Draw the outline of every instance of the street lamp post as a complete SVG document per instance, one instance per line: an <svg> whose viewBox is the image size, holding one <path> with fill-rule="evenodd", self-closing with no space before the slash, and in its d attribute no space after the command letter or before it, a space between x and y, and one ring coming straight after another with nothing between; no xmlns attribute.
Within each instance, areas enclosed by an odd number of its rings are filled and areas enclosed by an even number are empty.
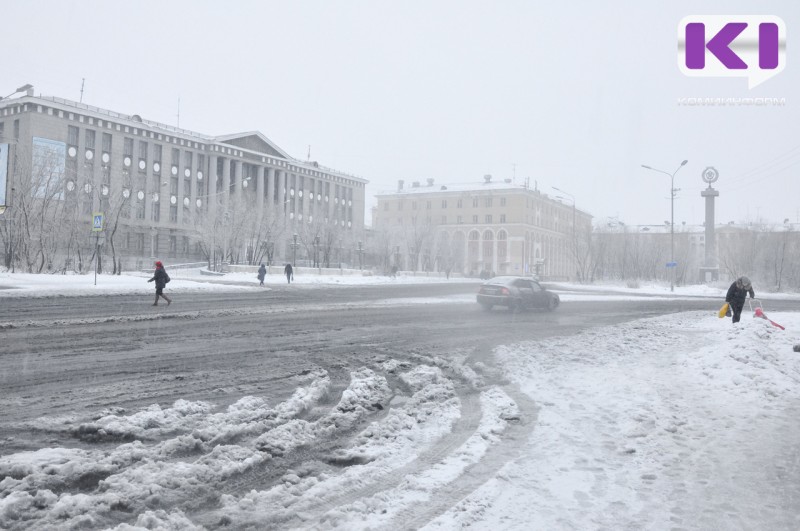
<svg viewBox="0 0 800 531"><path fill-rule="evenodd" d="M360 270L363 270L363 252L364 252L361 239L360 241L359 239L358 244L359 262L360 266Z"/></svg>
<svg viewBox="0 0 800 531"><path fill-rule="evenodd" d="M665 171L659 170L646 165L641 165L643 168L668 175L671 179L670 191L671 193L671 208L670 231L670 262L669 267L673 269L673 273L670 277L671 284L670 287L671 292L674 292L675 274L676 264L674 258L674 201L676 189L674 187L674 178L677 172L682 167L687 164L688 160L683 160L678 168L671 174Z"/></svg>
<svg viewBox="0 0 800 531"><path fill-rule="evenodd" d="M292 245L293 251L293 259L292 263L293 267L296 267L296 252L298 244L297 241L298 236L296 232L293 235L293 241Z"/></svg>

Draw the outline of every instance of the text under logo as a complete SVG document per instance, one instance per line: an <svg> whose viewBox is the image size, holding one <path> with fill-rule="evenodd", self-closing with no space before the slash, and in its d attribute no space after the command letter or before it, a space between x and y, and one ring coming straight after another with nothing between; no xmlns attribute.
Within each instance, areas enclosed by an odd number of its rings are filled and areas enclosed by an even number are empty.
<svg viewBox="0 0 800 531"><path fill-rule="evenodd" d="M779 73L785 68L786 58L786 28L782 18L770 15L696 15L683 18L678 27L678 65L684 75L698 77L747 77L749 88L753 88Z"/></svg>

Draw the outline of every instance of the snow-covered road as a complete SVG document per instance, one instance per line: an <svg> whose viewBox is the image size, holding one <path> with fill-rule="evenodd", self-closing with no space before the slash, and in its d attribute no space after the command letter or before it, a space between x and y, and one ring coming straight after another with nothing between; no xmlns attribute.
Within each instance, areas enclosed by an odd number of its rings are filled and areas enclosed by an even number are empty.
<svg viewBox="0 0 800 531"><path fill-rule="evenodd" d="M639 303L607 303L619 322L605 324L595 305L566 301L556 314L481 313L471 298L458 295L406 297L396 296L371 301L309 302L280 309L217 298L208 310L196 310L204 299L183 295L188 311L173 306L160 318L121 304L121 318L7 319L10 344L29 341L30 352L0 351L8 363L2 373L8 389L0 392L5 417L0 427L8 436L0 441L0 529L24 529L419 529L792 529L800 528L800 431L795 420L800 412L800 355L791 349L800 339L800 313L769 310L769 317L787 327L785 332L748 313L736 327L706 311L670 312L652 297L644 308L658 317L631 320L621 311ZM79 341L86 332L97 333L102 342ZM258 322L268 322L266 337L251 328ZM82 363L84 384L69 365ZM48 349L43 366L34 345ZM514 339L495 347L498 336Z"/></svg>

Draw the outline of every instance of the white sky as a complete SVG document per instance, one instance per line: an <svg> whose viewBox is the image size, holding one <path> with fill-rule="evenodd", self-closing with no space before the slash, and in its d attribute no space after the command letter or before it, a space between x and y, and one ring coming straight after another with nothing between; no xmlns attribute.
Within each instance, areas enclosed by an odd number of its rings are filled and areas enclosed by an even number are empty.
<svg viewBox="0 0 800 531"><path fill-rule="evenodd" d="M152 1L120 2L45 0L3 3L5 49L0 96L27 82L35 85L36 93L79 100L82 77L86 79L83 102L175 125L180 97L180 127L214 135L258 129L297 159L306 159L309 144L314 161L370 180L367 195L394 190L397 181L435 179L437 184L480 181L485 173L522 182L527 177L547 194L554 185L574 195L578 207L599 218L615 216L629 224L659 224L669 219L669 177L640 168L642 163L671 173L684 158L690 162L676 174L675 222L703 223L700 174L707 165L719 169L718 221L800 221L800 182L795 176L800 160L796 123L800 123L800 75L794 65L793 30L800 25L800 3L781 1L670 2L609 1L603 2L405 2L339 1L269 2ZM694 14L768 14L782 17L788 30L787 67L781 74L749 91L743 78L689 78L677 69L677 25L683 17ZM681 97L774 97L788 100L784 107L678 107Z"/></svg>

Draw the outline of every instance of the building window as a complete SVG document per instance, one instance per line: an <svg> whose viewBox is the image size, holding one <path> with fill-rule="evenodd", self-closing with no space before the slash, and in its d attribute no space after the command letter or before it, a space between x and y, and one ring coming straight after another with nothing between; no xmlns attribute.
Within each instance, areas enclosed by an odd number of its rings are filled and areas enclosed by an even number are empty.
<svg viewBox="0 0 800 531"><path fill-rule="evenodd" d="M170 221L174 223L177 223L178 214L178 210L177 205L171 205L170 208Z"/></svg>
<svg viewBox="0 0 800 531"><path fill-rule="evenodd" d="M154 155L153 159L155 163L156 162L160 163L162 159L162 146L159 144L155 144L154 147Z"/></svg>
<svg viewBox="0 0 800 531"><path fill-rule="evenodd" d="M492 222L492 216L493 215L489 214L485 216L485 223L487 224L491 224Z"/></svg>
<svg viewBox="0 0 800 531"><path fill-rule="evenodd" d="M506 221L506 215L504 214L500 214L500 223L505 223Z"/></svg>
<svg viewBox="0 0 800 531"><path fill-rule="evenodd" d="M462 216L460 215L458 215L457 218L457 222L458 224L462 224L463 222Z"/></svg>
<svg viewBox="0 0 800 531"><path fill-rule="evenodd" d="M478 217L477 215L473 215L472 220L473 223L477 224L478 222Z"/></svg>
<svg viewBox="0 0 800 531"><path fill-rule="evenodd" d="M460 198L457 202L457 208L462 208L463 204L461 199Z"/></svg>
<svg viewBox="0 0 800 531"><path fill-rule="evenodd" d="M4 135L4 123L2 122L0 122L0 140L2 140Z"/></svg>
<svg viewBox="0 0 800 531"><path fill-rule="evenodd" d="M94 149L95 145L95 130L85 129L85 147L88 149Z"/></svg>
<svg viewBox="0 0 800 531"><path fill-rule="evenodd" d="M500 198L500 206L506 206L506 199L507 198L504 197Z"/></svg>
<svg viewBox="0 0 800 531"><path fill-rule="evenodd" d="M145 235L143 234L138 234L138 237L136 241L136 250L140 252L144 252L144 241Z"/></svg>
<svg viewBox="0 0 800 531"><path fill-rule="evenodd" d="M472 205L474 207L478 207L478 198L476 197L477 198L473 198Z"/></svg>
<svg viewBox="0 0 800 531"><path fill-rule="evenodd" d="M432 201L428 200L426 205L426 209L429 210L432 208Z"/></svg>
<svg viewBox="0 0 800 531"><path fill-rule="evenodd" d="M132 157L133 155L134 146L134 142L132 138L125 137L124 140L124 155L127 156Z"/></svg>
<svg viewBox="0 0 800 531"><path fill-rule="evenodd" d="M79 141L79 128L74 126L68 126L68 144L70 145L77 146Z"/></svg>
<svg viewBox="0 0 800 531"><path fill-rule="evenodd" d="M112 149L112 135L108 133L102 133L102 152L110 153Z"/></svg>
<svg viewBox="0 0 800 531"><path fill-rule="evenodd" d="M485 206L488 207L492 207L493 198L486 198L485 201Z"/></svg>
<svg viewBox="0 0 800 531"><path fill-rule="evenodd" d="M447 208L447 200L442 200L442 208L445 209Z"/></svg>

